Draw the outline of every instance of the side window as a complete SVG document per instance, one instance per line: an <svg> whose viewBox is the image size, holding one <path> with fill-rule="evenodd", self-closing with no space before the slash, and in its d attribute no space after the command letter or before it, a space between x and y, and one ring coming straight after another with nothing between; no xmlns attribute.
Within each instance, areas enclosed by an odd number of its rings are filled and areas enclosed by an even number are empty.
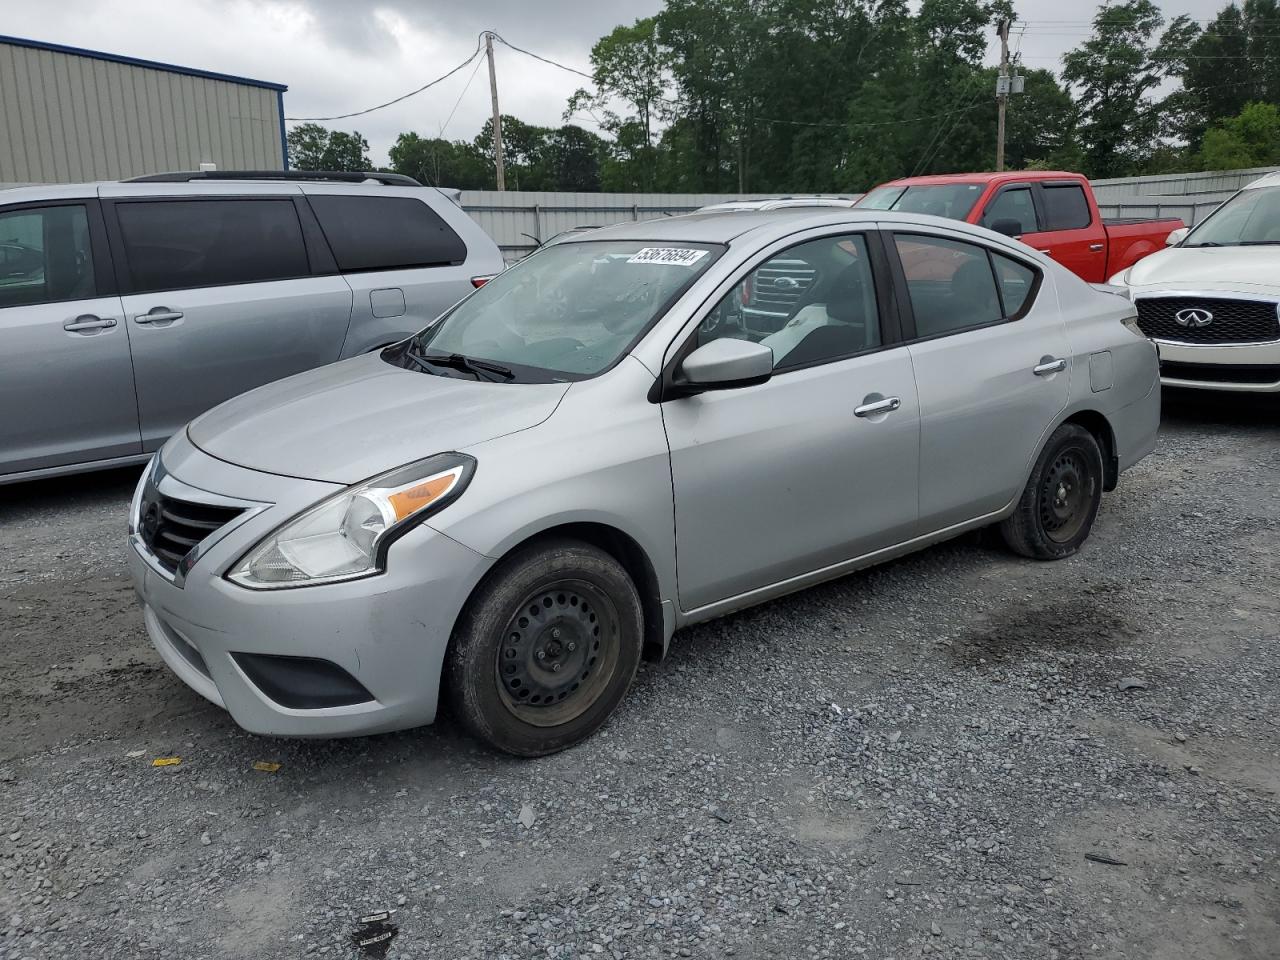
<svg viewBox="0 0 1280 960"><path fill-rule="evenodd" d="M982 220L982 225L991 229L998 221L1016 221L1019 225L1018 234L1035 233L1038 228L1031 188L1020 187L1004 190L988 205Z"/></svg>
<svg viewBox="0 0 1280 960"><path fill-rule="evenodd" d="M1046 230L1062 230L1081 229L1089 226L1091 222L1091 215L1086 195L1082 187L1077 184L1055 186L1045 186L1044 191L1047 225Z"/></svg>
<svg viewBox="0 0 1280 960"><path fill-rule="evenodd" d="M43 208L30 208L0 214L0 308L14 306L84 299L96 296L94 269L86 208L82 205L62 205Z"/></svg>
<svg viewBox="0 0 1280 960"><path fill-rule="evenodd" d="M310 270L298 217L291 199L203 199L195 200L121 201L116 207L134 291L138 293L286 279L307 276Z"/></svg>
<svg viewBox="0 0 1280 960"><path fill-rule="evenodd" d="M776 255L748 274L707 316L696 334L698 345L726 337L761 342L773 350L775 371L841 358L881 345L881 337L873 275L865 239L862 235L844 235L805 242Z"/></svg>
<svg viewBox="0 0 1280 960"><path fill-rule="evenodd" d="M905 275L918 337L928 337L958 332L1003 320L1003 312L990 260L984 247L934 236L912 235L895 235L895 242Z"/></svg>
<svg viewBox="0 0 1280 960"><path fill-rule="evenodd" d="M358 195L312 195L308 199L327 238L341 271L345 272L438 266L462 263L468 254L464 242L426 202L409 197L378 197Z"/></svg>
<svg viewBox="0 0 1280 960"><path fill-rule="evenodd" d="M1004 315L1007 318L1019 316L1028 304L1028 300L1034 288L1037 275L1033 269L1008 257L992 253L992 258L1000 291Z"/></svg>

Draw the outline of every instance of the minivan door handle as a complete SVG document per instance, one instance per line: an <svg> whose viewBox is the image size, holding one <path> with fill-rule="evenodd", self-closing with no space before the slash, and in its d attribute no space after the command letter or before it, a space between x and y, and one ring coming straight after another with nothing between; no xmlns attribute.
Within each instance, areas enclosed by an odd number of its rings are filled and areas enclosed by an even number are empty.
<svg viewBox="0 0 1280 960"><path fill-rule="evenodd" d="M133 317L136 324L162 324L169 323L183 318L184 314L179 311L174 311L164 307L156 307L146 313Z"/></svg>
<svg viewBox="0 0 1280 960"><path fill-rule="evenodd" d="M1044 358L1040 363L1033 368L1033 373L1037 376L1045 376L1064 371L1067 366L1067 360L1062 358Z"/></svg>
<svg viewBox="0 0 1280 960"><path fill-rule="evenodd" d="M114 318L100 318L94 315L86 314L67 321L63 325L63 329L70 332L81 332L112 328L118 324Z"/></svg>
<svg viewBox="0 0 1280 960"><path fill-rule="evenodd" d="M901 407L901 401L899 397L888 397L870 402L865 402L854 410L855 416L863 418L896 411Z"/></svg>

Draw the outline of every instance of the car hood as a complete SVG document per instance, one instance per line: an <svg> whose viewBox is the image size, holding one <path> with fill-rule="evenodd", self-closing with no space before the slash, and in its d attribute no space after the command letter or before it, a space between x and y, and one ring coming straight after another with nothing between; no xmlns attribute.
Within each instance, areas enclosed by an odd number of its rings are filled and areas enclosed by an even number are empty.
<svg viewBox="0 0 1280 960"><path fill-rule="evenodd" d="M1280 275L1280 246L1237 247L1200 248L1172 247L1148 256L1134 265L1128 277L1130 287L1151 287L1188 290L1211 290L1264 288L1280 291L1276 277Z"/></svg>
<svg viewBox="0 0 1280 960"><path fill-rule="evenodd" d="M305 372L251 391L226 402L193 421L187 428L191 442L216 458L259 471L348 485L434 454L457 450L534 426L551 416L569 384L500 384L433 375L392 365L371 354Z"/></svg>

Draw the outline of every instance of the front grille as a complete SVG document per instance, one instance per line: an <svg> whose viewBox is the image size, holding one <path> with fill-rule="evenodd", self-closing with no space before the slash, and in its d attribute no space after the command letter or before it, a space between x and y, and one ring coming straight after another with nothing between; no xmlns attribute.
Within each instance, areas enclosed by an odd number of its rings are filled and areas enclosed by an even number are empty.
<svg viewBox="0 0 1280 960"><path fill-rule="evenodd" d="M138 533L143 543L165 569L175 573L183 558L203 540L241 514L242 508L209 505L163 496L152 487L148 487L140 507L138 522Z"/></svg>
<svg viewBox="0 0 1280 960"><path fill-rule="evenodd" d="M1170 361L1162 361L1160 369L1164 378L1213 383L1252 384L1272 384L1280 382L1280 365L1208 364L1187 363Z"/></svg>
<svg viewBox="0 0 1280 960"><path fill-rule="evenodd" d="M1225 298L1193 297L1162 297L1140 297L1136 300L1139 327L1146 336L1166 340L1196 344L1252 343L1280 340L1280 323L1276 302ZM1206 326L1181 325L1176 318L1178 313L1190 309L1204 310L1212 314L1212 321Z"/></svg>

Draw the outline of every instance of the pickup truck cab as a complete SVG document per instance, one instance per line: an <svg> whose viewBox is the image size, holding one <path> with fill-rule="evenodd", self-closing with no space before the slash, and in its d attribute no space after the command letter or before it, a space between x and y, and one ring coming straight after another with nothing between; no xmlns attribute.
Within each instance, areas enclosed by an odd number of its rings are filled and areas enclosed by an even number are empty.
<svg viewBox="0 0 1280 960"><path fill-rule="evenodd" d="M1024 171L1003 173L952 174L899 179L875 188L858 201L858 208L934 215L983 226L1021 241L1056 260L1088 282L1100 283L1146 256L1164 248L1168 234L1185 226L1181 220L1102 219L1089 181L1080 173Z"/></svg>

